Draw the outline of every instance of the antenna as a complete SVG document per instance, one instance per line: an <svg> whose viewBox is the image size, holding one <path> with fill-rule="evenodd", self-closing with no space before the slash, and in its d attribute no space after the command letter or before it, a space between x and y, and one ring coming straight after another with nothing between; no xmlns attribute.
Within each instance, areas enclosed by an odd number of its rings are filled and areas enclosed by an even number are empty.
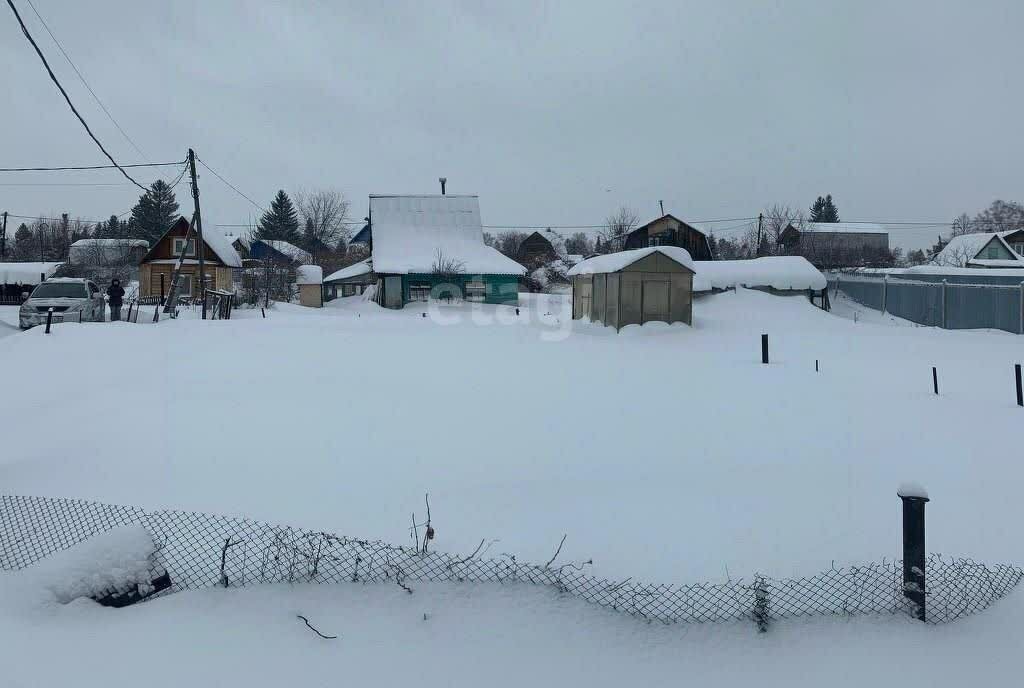
<svg viewBox="0 0 1024 688"><path fill-rule="evenodd" d="M447 179L446 177L439 177L439 181L441 186L441 195L445 195L446 191L445 192Z"/></svg>

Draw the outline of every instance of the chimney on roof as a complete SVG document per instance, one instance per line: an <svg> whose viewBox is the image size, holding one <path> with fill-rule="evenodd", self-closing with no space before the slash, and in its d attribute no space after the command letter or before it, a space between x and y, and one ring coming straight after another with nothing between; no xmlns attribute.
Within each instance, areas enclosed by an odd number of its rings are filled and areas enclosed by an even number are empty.
<svg viewBox="0 0 1024 688"><path fill-rule="evenodd" d="M664 216L665 214L663 202L663 200L659 200L659 204L661 212L661 215Z"/></svg>
<svg viewBox="0 0 1024 688"><path fill-rule="evenodd" d="M446 186L447 178L445 177L439 177L439 181L441 186L441 195L445 195L446 191Z"/></svg>

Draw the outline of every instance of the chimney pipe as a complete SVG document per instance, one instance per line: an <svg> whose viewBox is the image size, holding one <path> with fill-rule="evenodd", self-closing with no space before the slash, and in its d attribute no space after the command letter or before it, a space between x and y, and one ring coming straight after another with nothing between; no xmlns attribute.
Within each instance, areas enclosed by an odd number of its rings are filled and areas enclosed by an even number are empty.
<svg viewBox="0 0 1024 688"><path fill-rule="evenodd" d="M445 177L439 177L439 181L441 186L441 195L445 195L446 193L446 186L447 178Z"/></svg>
<svg viewBox="0 0 1024 688"><path fill-rule="evenodd" d="M661 212L661 214L663 217L665 213L664 211L663 200L659 200L659 204Z"/></svg>

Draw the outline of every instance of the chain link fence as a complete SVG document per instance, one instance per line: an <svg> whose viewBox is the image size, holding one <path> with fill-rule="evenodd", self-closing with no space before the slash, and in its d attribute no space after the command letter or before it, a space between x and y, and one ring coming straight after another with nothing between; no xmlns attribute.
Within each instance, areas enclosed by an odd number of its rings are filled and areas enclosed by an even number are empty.
<svg viewBox="0 0 1024 688"><path fill-rule="evenodd" d="M913 612L903 593L902 565L899 560L829 570L809 577L784 579L765 577L683 585L607 580L589 575L584 563L538 565L521 562L509 554L495 558L434 552L247 520L182 511L146 511L139 508L76 500L19 496L0 496L0 570L18 570L118 525L144 525L158 545L156 567L169 573L172 585L167 592L216 586L235 587L265 583L392 583L411 591L416 581L522 583L547 586L590 602L649 620L692 623L751 619L764 629L771 620L827 615L892 614ZM945 623L984 609L1007 594L1024 576L1022 569L1004 565L991 566L932 554L926 564L928 622Z"/></svg>

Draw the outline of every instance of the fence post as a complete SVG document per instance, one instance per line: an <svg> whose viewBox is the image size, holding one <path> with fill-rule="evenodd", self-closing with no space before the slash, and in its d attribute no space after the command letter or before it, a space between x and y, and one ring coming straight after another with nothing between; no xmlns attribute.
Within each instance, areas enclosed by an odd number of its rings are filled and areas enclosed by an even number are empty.
<svg viewBox="0 0 1024 688"><path fill-rule="evenodd" d="M1016 393L1017 405L1023 407L1024 407L1024 386L1022 386L1022 368L1021 364L1015 364L1015 373Z"/></svg>
<svg viewBox="0 0 1024 688"><path fill-rule="evenodd" d="M768 334L762 334L761 340L762 358L762 364L769 364L768 339Z"/></svg>
<svg viewBox="0 0 1024 688"><path fill-rule="evenodd" d="M922 487L914 485L903 485L897 492L902 501L903 531L903 594L915 605L914 616L921 621L926 621L926 587L925 570L926 562L925 539L925 505L929 500L926 492Z"/></svg>
<svg viewBox="0 0 1024 688"><path fill-rule="evenodd" d="M1022 281L1020 285L1019 310L1019 334L1024 335L1024 281Z"/></svg>
<svg viewBox="0 0 1024 688"><path fill-rule="evenodd" d="M948 280L944 278L942 281L941 302L941 326L943 329L947 329L947 300Z"/></svg>
<svg viewBox="0 0 1024 688"><path fill-rule="evenodd" d="M52 307L47 310L47 318L45 328L45 334L50 334L51 330L51 326L53 314L53 309Z"/></svg>
<svg viewBox="0 0 1024 688"><path fill-rule="evenodd" d="M885 315L887 311L887 293L888 277L888 273L883 274L882 287L882 294L881 311L882 315Z"/></svg>
<svg viewBox="0 0 1024 688"><path fill-rule="evenodd" d="M754 593L753 616L754 620L758 627L759 632L763 633L767 631L769 626L769 607L768 588L765 579L759 575L755 577L753 588Z"/></svg>

